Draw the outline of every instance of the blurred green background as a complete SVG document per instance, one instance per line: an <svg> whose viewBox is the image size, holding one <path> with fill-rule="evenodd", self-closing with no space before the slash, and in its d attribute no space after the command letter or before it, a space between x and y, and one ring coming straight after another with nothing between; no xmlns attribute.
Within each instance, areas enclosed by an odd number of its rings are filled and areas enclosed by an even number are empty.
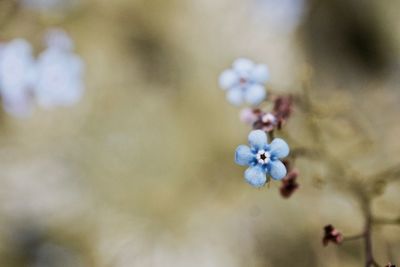
<svg viewBox="0 0 400 267"><path fill-rule="evenodd" d="M362 230L363 219L358 204L345 189L347 177L338 177L341 183L338 187L334 177L328 176L322 163L299 158L298 163L300 188L288 201L278 193L279 182L257 191L243 181L243 167L235 165L232 156L237 145L246 143L249 127L239 122L238 109L229 105L217 83L219 73L230 65L235 58L243 56L268 64L272 75L268 88L275 92L300 93L305 70L313 69L312 98L326 115L317 119L330 152L352 167L352 172L372 174L399 163L400 149L398 51L400 39L399 1L300 1L240 0L99 0L65 1L66 5L55 9L37 10L11 0L0 0L0 39L26 38L39 50L43 33L52 26L63 27L74 39L77 51L86 63L86 93L77 106L48 111L36 110L31 118L20 120L1 113L0 124L0 266L58 267L205 266L305 266L343 267L364 265L362 243L358 241L323 248L321 242L323 226L331 222L345 234L357 234ZM400 231L395 226L375 228L374 235L376 258L383 263L400 258ZM374 203L373 213L390 217L399 214L399 185L393 182ZM284 131L301 145L313 145L303 113L295 107L295 112Z"/></svg>

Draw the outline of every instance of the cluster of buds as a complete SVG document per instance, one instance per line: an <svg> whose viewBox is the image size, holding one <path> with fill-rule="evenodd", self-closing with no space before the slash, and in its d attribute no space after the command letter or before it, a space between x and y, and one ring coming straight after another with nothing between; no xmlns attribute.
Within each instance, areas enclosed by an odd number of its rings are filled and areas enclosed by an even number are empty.
<svg viewBox="0 0 400 267"><path fill-rule="evenodd" d="M324 228L324 235L322 241L323 245L326 246L330 243L329 242L333 243L334 244L339 244L343 241L343 237L342 233L337 230L333 225L326 225Z"/></svg>
<svg viewBox="0 0 400 267"><path fill-rule="evenodd" d="M260 130L267 132L271 132L276 129L280 130L287 121L292 113L293 109L293 101L291 96L278 96L274 101L274 106L272 112L265 112L258 108L254 109L248 108L243 109L240 115L240 119L245 123L252 125L253 129Z"/></svg>

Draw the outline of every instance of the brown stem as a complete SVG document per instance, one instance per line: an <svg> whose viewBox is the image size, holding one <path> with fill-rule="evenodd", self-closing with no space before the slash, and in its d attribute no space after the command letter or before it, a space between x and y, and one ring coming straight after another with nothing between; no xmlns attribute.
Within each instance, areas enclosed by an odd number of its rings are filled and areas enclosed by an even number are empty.
<svg viewBox="0 0 400 267"><path fill-rule="evenodd" d="M374 258L373 254L372 235L372 225L373 221L371 213L371 205L369 200L365 199L364 198L365 208L365 224L364 233L365 253L365 259L366 257L365 266L368 267L372 267L370 266L376 267L380 267L380 266L376 261Z"/></svg>

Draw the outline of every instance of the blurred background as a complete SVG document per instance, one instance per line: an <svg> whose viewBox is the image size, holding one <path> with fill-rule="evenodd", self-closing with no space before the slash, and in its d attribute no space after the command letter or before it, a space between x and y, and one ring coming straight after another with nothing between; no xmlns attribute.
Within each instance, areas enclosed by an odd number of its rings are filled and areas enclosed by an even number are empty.
<svg viewBox="0 0 400 267"><path fill-rule="evenodd" d="M240 123L237 109L228 104L217 83L219 72L229 67L235 58L243 56L268 65L272 74L267 88L278 93L297 93L301 91L305 71L312 71L312 99L325 115L317 118L329 152L351 167L352 172L369 176L399 163L400 137L399 55L400 37L399 1L345 0L185 0L0 0L0 40L5 41L21 37L31 42L36 52L40 50L43 34L50 27L61 27L69 33L86 67L84 96L76 106L46 110L36 109L30 118L18 119L3 112L0 117L0 266L58 267L205 266L323 266L330 267L363 266L363 244L359 241L324 248L321 243L323 225L332 223L345 234L358 234L363 226L363 218L358 204L346 190L340 190L351 177L326 176L326 168L317 161L298 159L300 189L288 200L279 195L277 182L258 191L243 181L243 168L234 164L233 155L237 145L246 143L249 127ZM400 261L400 230L393 226L374 229L374 249L378 262ZM389 184L373 204L373 213L393 218L399 214L399 184ZM296 109L284 132L302 145L311 146L314 142L301 111Z"/></svg>

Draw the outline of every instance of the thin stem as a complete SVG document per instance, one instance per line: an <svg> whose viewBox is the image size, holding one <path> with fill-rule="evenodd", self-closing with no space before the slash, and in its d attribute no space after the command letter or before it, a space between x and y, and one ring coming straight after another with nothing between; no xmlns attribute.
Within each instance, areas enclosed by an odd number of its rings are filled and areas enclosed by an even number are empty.
<svg viewBox="0 0 400 267"><path fill-rule="evenodd" d="M373 223L379 225L400 225L400 218L389 219L387 218L373 218Z"/></svg>
<svg viewBox="0 0 400 267"><path fill-rule="evenodd" d="M365 233L360 234L356 235L346 237L346 235L343 239L343 242L358 240L363 239L365 237Z"/></svg>
<svg viewBox="0 0 400 267"><path fill-rule="evenodd" d="M374 258L373 254L372 235L372 225L373 221L371 211L371 205L370 200L366 199L364 199L365 221L364 235L365 251L365 258L366 258L365 262L365 266L368 267L372 267L370 266L376 267L380 267L380 266L376 261Z"/></svg>

